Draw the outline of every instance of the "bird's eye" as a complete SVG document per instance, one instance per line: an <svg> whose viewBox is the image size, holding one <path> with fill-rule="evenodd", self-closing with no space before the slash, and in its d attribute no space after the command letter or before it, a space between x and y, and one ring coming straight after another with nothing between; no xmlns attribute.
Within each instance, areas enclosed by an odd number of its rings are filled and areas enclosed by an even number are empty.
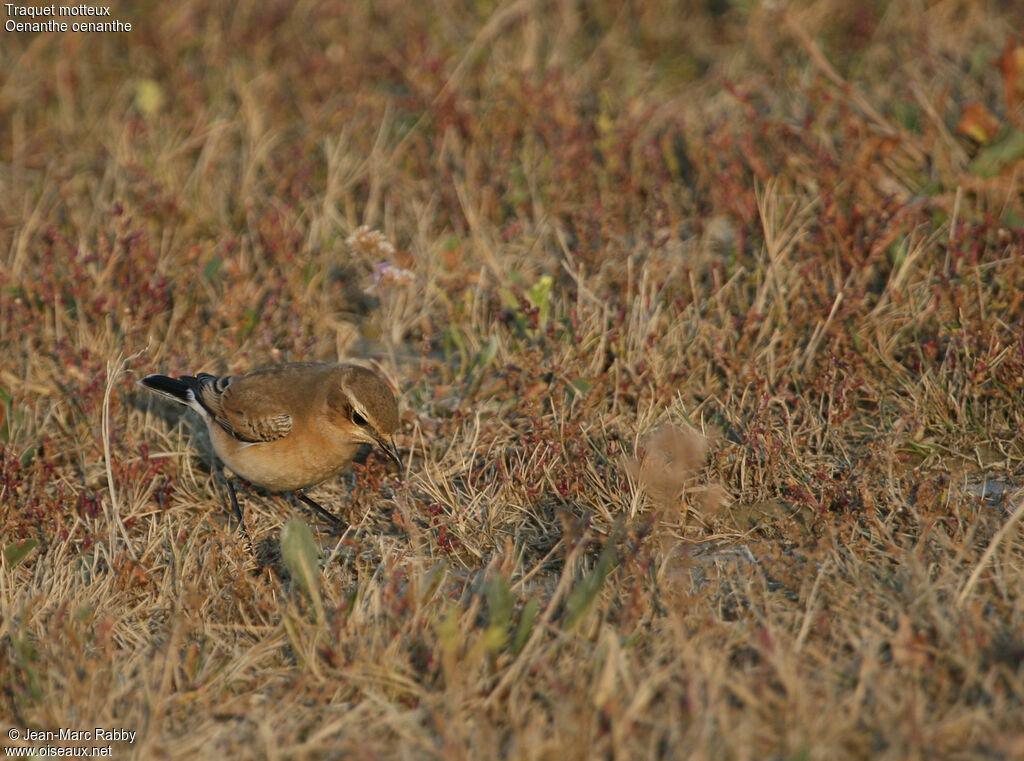
<svg viewBox="0 0 1024 761"><path fill-rule="evenodd" d="M353 411L351 419L356 425L362 427L368 424L366 419L357 412Z"/></svg>

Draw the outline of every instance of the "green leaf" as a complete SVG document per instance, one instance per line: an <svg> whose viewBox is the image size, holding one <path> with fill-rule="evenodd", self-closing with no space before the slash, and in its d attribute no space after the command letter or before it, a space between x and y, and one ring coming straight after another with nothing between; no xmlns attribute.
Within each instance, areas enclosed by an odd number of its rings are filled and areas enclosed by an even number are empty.
<svg viewBox="0 0 1024 761"><path fill-rule="evenodd" d="M19 565L39 544L38 540L34 539L27 539L8 544L5 548L5 555L8 566L13 569Z"/></svg>
<svg viewBox="0 0 1024 761"><path fill-rule="evenodd" d="M453 668L460 648L461 642L457 616L454 608L448 608L442 612L441 616L434 624L434 629L442 651L442 657L448 668Z"/></svg>
<svg viewBox="0 0 1024 761"><path fill-rule="evenodd" d="M443 560L437 563L425 574L422 586L423 592L421 599L425 602L432 596L444 579L445 574L447 570L447 565Z"/></svg>
<svg viewBox="0 0 1024 761"><path fill-rule="evenodd" d="M991 177L996 175L1004 168L1024 156L1024 130L1014 128L1007 131L1005 130L999 134L993 143L979 151L975 157L970 163L970 168L973 173L982 177Z"/></svg>
<svg viewBox="0 0 1024 761"><path fill-rule="evenodd" d="M223 263L221 258L218 256L214 256L205 264L203 271L203 278L207 281L212 283L220 278Z"/></svg>
<svg viewBox="0 0 1024 761"><path fill-rule="evenodd" d="M541 330L545 328L550 316L550 298L554 281L550 275L543 275L529 290L528 295L528 299L532 305L538 309L538 326Z"/></svg>
<svg viewBox="0 0 1024 761"><path fill-rule="evenodd" d="M0 442L5 443L9 443L11 436L11 430L12 418L14 413L12 396L4 389L0 387L0 405L3 409L0 412Z"/></svg>
<svg viewBox="0 0 1024 761"><path fill-rule="evenodd" d="M518 654L526 644L532 631L540 606L539 600L535 598L531 598L526 604L523 609L518 626L514 635L511 648L514 654Z"/></svg>
<svg viewBox="0 0 1024 761"><path fill-rule="evenodd" d="M41 685L35 665L38 660L38 654L31 640L27 637L12 638L14 662L21 670L32 698L37 703L41 701L43 696Z"/></svg>
<svg viewBox="0 0 1024 761"><path fill-rule="evenodd" d="M595 385L592 381L582 378L578 378L571 381L571 386L575 392L581 396L584 396Z"/></svg>
<svg viewBox="0 0 1024 761"><path fill-rule="evenodd" d="M474 363L474 369L482 370L490 366L495 361L499 346L497 335L492 334L487 343L480 351L477 356Z"/></svg>
<svg viewBox="0 0 1024 761"><path fill-rule="evenodd" d="M254 308L249 307L243 312L243 318L239 327L239 335L244 337L250 335L256 326L259 319L259 312Z"/></svg>
<svg viewBox="0 0 1024 761"><path fill-rule="evenodd" d="M290 519L282 530L281 549L285 564L293 578L297 580L309 598L314 607L318 621L324 621L323 605L319 587L320 583L318 555L311 530L307 524L299 519Z"/></svg>
<svg viewBox="0 0 1024 761"><path fill-rule="evenodd" d="M485 591L488 613L488 649L494 652L501 649L506 644L510 628L514 602L508 583L500 573L494 573L487 580L485 584Z"/></svg>
<svg viewBox="0 0 1024 761"><path fill-rule="evenodd" d="M596 565L586 577L574 588L567 601L564 628L568 630L574 627L586 614L591 608L599 593L608 574L617 563L618 559L615 547L615 536L611 535L607 540L601 552Z"/></svg>
<svg viewBox="0 0 1024 761"><path fill-rule="evenodd" d="M460 374L463 374L466 361L466 343L461 328L455 325L450 325L444 329L442 336L446 364L453 364L453 358L457 353L460 366Z"/></svg>

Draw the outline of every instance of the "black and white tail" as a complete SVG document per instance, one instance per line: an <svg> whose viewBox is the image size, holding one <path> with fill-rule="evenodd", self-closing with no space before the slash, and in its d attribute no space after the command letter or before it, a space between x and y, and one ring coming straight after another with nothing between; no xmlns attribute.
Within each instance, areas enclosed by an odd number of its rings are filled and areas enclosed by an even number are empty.
<svg viewBox="0 0 1024 761"><path fill-rule="evenodd" d="M182 376L175 378L157 374L148 375L141 380L140 384L156 392L195 410L205 417L217 417L217 412L209 406L211 390L214 398L221 393L226 386L229 378L221 378L201 372L198 376ZM210 385L213 389L206 389L205 395L203 389Z"/></svg>
<svg viewBox="0 0 1024 761"><path fill-rule="evenodd" d="M157 374L149 374L140 381L141 385L181 403L191 406L196 402L195 393L187 382L185 378L177 379Z"/></svg>

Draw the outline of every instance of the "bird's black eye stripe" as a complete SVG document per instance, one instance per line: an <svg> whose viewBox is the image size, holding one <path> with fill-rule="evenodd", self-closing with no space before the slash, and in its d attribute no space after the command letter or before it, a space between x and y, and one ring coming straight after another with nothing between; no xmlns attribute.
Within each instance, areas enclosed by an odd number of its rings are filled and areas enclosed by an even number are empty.
<svg viewBox="0 0 1024 761"><path fill-rule="evenodd" d="M351 419L353 423L357 425L362 427L367 425L367 420L357 412L353 411Z"/></svg>

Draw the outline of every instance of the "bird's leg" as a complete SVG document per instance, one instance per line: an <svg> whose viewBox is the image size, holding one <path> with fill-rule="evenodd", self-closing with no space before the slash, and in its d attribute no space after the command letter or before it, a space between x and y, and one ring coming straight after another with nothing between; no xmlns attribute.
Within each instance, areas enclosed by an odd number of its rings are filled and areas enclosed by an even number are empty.
<svg viewBox="0 0 1024 761"><path fill-rule="evenodd" d="M225 477L225 482L227 487L234 514L237 519L242 532L251 550L253 550L253 544L244 521L243 516L236 494L233 484L233 480Z"/></svg>
<svg viewBox="0 0 1024 761"><path fill-rule="evenodd" d="M300 490L296 490L294 493L300 500L326 518L335 526L345 526L344 522L332 513L327 510L315 501L307 496Z"/></svg>

